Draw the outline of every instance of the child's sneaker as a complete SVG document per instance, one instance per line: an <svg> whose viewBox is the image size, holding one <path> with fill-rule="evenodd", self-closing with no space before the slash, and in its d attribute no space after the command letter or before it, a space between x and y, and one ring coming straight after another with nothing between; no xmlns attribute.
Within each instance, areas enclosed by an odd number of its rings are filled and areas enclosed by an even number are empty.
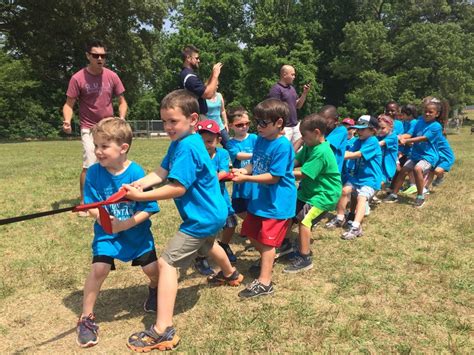
<svg viewBox="0 0 474 355"><path fill-rule="evenodd" d="M336 217L335 216L332 220L327 223L326 223L325 227L328 229L332 229L341 228L344 226L345 222L345 219L341 220Z"/></svg>
<svg viewBox="0 0 474 355"><path fill-rule="evenodd" d="M98 343L98 328L99 328L95 322L95 314L89 314L88 316L84 316L79 319L77 324L76 333L77 333L76 342L79 346L85 348L93 346Z"/></svg>
<svg viewBox="0 0 474 355"><path fill-rule="evenodd" d="M154 288L148 287L148 296L144 303L144 311L148 313L155 313L157 310L157 288Z"/></svg>
<svg viewBox="0 0 474 355"><path fill-rule="evenodd" d="M352 240L362 236L362 229L359 225L359 227L356 227L352 226L351 229L345 232L341 235L341 239L348 240Z"/></svg>
<svg viewBox="0 0 474 355"><path fill-rule="evenodd" d="M238 296L241 298L250 298L265 295L271 294L274 292L273 283L270 283L270 285L266 286L263 284L257 279L256 279L251 283L243 290L239 292Z"/></svg>
<svg viewBox="0 0 474 355"><path fill-rule="evenodd" d="M303 255L299 253L297 254L293 260L291 264L286 267L283 271L283 272L288 273L295 273L303 271L312 269L313 267L312 259L310 255Z"/></svg>
<svg viewBox="0 0 474 355"><path fill-rule="evenodd" d="M127 343L127 347L136 352L149 352L152 350L157 349L163 351L167 350L171 350L177 346L179 342L180 338L176 335L176 331L174 327L167 327L163 334L158 334L155 329L153 324L150 329L140 332L132 334L129 338Z"/></svg>
<svg viewBox="0 0 474 355"><path fill-rule="evenodd" d="M401 194L408 195L412 194L417 192L417 188L416 185L412 185L406 189L402 191L400 191Z"/></svg>
<svg viewBox="0 0 474 355"><path fill-rule="evenodd" d="M276 248L276 253L275 258L279 258L283 256L287 255L293 252L294 252L294 248L290 240L285 238L282 243L282 245L278 248Z"/></svg>
<svg viewBox="0 0 474 355"><path fill-rule="evenodd" d="M444 181L444 177L439 177L435 179L432 183L433 186L436 187L443 183Z"/></svg>
<svg viewBox="0 0 474 355"><path fill-rule="evenodd" d="M384 203L394 203L398 202L398 197L397 195L392 193L392 194L389 195L385 198L383 200Z"/></svg>
<svg viewBox="0 0 474 355"><path fill-rule="evenodd" d="M223 243L219 241L218 242L218 243L224 250L228 258L231 263L235 263L237 260L237 258L230 247L229 244Z"/></svg>
<svg viewBox="0 0 474 355"><path fill-rule="evenodd" d="M207 280L210 285L217 286L227 285L232 286L239 286L243 280L244 278L242 274L240 274L236 269L231 276L227 277L226 278L221 270L217 274L209 276Z"/></svg>
<svg viewBox="0 0 474 355"><path fill-rule="evenodd" d="M209 264L206 257L196 257L195 261L194 262L194 266L199 273L205 276L208 276L214 274L214 270L209 266Z"/></svg>
<svg viewBox="0 0 474 355"><path fill-rule="evenodd" d="M371 203L375 205L381 204L382 202L383 201L379 198L375 196L373 196L372 200L371 198Z"/></svg>
<svg viewBox="0 0 474 355"><path fill-rule="evenodd" d="M430 194L430 190L428 188L424 187L423 190L423 195L429 195Z"/></svg>
<svg viewBox="0 0 474 355"><path fill-rule="evenodd" d="M414 202L414 206L415 208L419 208L423 207L424 203L425 203L425 199L423 198L417 197Z"/></svg>

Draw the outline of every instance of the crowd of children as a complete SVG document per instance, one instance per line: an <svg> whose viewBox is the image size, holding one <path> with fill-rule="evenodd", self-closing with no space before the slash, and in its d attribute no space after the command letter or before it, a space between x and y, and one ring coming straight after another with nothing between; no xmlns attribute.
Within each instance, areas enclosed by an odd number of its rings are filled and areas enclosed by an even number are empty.
<svg viewBox="0 0 474 355"><path fill-rule="evenodd" d="M213 120L199 120L199 106L195 97L185 90L175 90L161 101L160 115L171 143L163 160L156 170L146 176L140 167L127 159L132 137L130 127L123 119L111 118L101 121L92 131L98 162L86 174L85 203L102 201L123 187L130 202L110 206L114 234L105 233L94 209L91 213L95 218L92 267L84 287L83 310L77 325L77 343L84 348L98 343L98 330L93 310L100 288L110 270L114 270L114 258L140 266L150 279L149 294L144 304L145 311L157 312L156 322L150 328L130 335L126 346L137 352L172 349L180 342L173 324L173 315L178 286L177 269L187 268L192 262L199 264L198 271L209 274L207 281L212 285L240 286L244 277L233 265L238 260L230 246L239 218L243 219L240 235L248 239L261 256L253 268L256 278L237 294L241 299L274 293L272 275L275 258L287 253L289 262L283 271L287 273L295 273L313 268L310 246L312 229L333 210L336 214L324 226L329 229L343 228L342 239L351 240L362 236L362 221L370 211L369 204L383 201L389 203L397 202L406 177L416 186L415 208L423 206L429 188L440 184L454 162L454 155L440 125L447 112L441 101L431 97L424 100L422 116L417 117L416 106L407 105L400 108L396 102L388 102L384 113L376 117L364 114L356 121L345 117L340 123L336 107L329 105L303 119L299 126L303 146L297 153L282 132L289 117L288 106L278 99L267 99L258 104L252 112L257 134L249 133L251 122L248 112L242 107L230 109L227 115L233 135L224 149L219 147L221 135L219 126ZM156 201L173 198L183 222L157 259L148 217L160 211ZM232 195L228 193L225 183L217 179L221 173L231 173ZM292 223L297 223L298 237L296 247L289 239ZM220 271L216 272L207 266L207 256L212 259ZM375 194L387 192L385 199L378 199Z"/></svg>

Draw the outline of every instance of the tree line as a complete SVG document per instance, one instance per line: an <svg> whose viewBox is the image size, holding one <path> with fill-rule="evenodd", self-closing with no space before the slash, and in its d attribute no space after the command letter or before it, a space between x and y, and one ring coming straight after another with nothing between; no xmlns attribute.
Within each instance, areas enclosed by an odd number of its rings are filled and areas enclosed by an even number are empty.
<svg viewBox="0 0 474 355"><path fill-rule="evenodd" d="M219 89L229 106L242 105L250 110L265 97L269 89L278 79L281 64L293 64L297 72L295 87L299 93L304 83L311 82L312 88L300 116L316 111L324 104L337 105L342 114L356 117L361 114L381 112L385 103L393 99L403 104L419 102L420 98L430 95L445 98L454 109L474 102L474 7L469 1L427 0L194 0L11 0L0 2L0 138L54 137L60 134L61 112L69 79L73 73L86 65L84 43L91 38L99 38L108 44L108 66L119 74L126 88L126 97L130 107L128 119L159 119L159 103L166 94L178 87L178 74L181 68L180 50L189 43L201 49L200 77L208 77L214 62L224 62Z"/></svg>

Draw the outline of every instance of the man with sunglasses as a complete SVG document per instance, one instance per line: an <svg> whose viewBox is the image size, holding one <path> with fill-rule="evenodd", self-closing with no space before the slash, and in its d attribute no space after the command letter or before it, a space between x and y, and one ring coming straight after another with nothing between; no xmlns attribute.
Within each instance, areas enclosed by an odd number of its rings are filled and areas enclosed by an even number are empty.
<svg viewBox="0 0 474 355"><path fill-rule="evenodd" d="M200 61L199 49L192 45L187 45L182 51L183 67L180 73L180 88L185 89L195 94L198 99L200 114L205 115L208 111L208 107L205 99L212 99L216 94L220 72L223 64L219 62L214 65L210 77L205 85L200 78L196 75L195 71L197 71L199 67Z"/></svg>
<svg viewBox="0 0 474 355"><path fill-rule="evenodd" d="M88 168L97 161L94 152L94 145L90 129L93 126L104 118L114 116L112 101L113 97L118 97L119 109L119 117L125 119L128 110L128 106L124 96L125 89L118 75L105 67L106 57L107 57L106 48L100 41L95 40L90 42L86 46L86 57L90 63L87 66L74 74L70 80L66 95L67 97L66 102L63 107L63 131L69 135L72 131L71 124L74 106L77 100L79 103L79 115L83 148L83 167L80 177L80 185L81 203L83 203L83 190L86 173ZM82 212L83 217L88 213Z"/></svg>

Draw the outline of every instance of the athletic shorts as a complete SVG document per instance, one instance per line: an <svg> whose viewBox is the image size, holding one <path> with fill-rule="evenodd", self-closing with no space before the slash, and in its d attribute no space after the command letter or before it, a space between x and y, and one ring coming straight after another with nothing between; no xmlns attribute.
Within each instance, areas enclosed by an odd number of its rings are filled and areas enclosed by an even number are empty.
<svg viewBox="0 0 474 355"><path fill-rule="evenodd" d="M300 200L297 200L296 211L296 215L294 219L293 219L295 223L300 223L306 227L310 229L315 225L323 218L326 213L327 212L316 207L304 202Z"/></svg>
<svg viewBox="0 0 474 355"><path fill-rule="evenodd" d="M299 122L296 126L290 127L284 127L284 133L286 138L293 144L297 141L298 141L302 136L299 128L300 126Z"/></svg>
<svg viewBox="0 0 474 355"><path fill-rule="evenodd" d="M97 161L96 158L94 150L95 150L93 139L93 137L91 133L91 130L87 128L82 128L81 131L81 138L83 149L83 168L87 169Z"/></svg>
<svg viewBox="0 0 474 355"><path fill-rule="evenodd" d="M232 201L232 207L234 210L236 214L247 212L249 201L249 199L239 198L233 198Z"/></svg>
<svg viewBox="0 0 474 355"><path fill-rule="evenodd" d="M157 259L156 251L154 249L150 251L143 254L137 258L133 259L131 265L134 266L139 266L144 267L149 264L156 261ZM95 255L97 256L93 256L92 264L99 262L105 263L111 265L111 270L115 270L116 269L114 261L114 258L104 255Z"/></svg>
<svg viewBox="0 0 474 355"><path fill-rule="evenodd" d="M186 234L180 231L178 231L169 241L161 256L171 267L186 269L197 256L207 256L214 244L216 235L203 238L197 238Z"/></svg>
<svg viewBox="0 0 474 355"><path fill-rule="evenodd" d="M442 158L441 157L436 166L436 168L442 168L445 172L449 172L450 171L453 164L454 163Z"/></svg>
<svg viewBox="0 0 474 355"><path fill-rule="evenodd" d="M347 181L344 187L348 186L352 187L352 192L351 194L356 197L361 196L366 197L367 200L370 200L375 194L375 189L369 186L365 186L355 185Z"/></svg>
<svg viewBox="0 0 474 355"><path fill-rule="evenodd" d="M242 224L241 235L255 240L264 245L272 247L280 247L290 225L291 219L273 219L257 216L256 216L248 212Z"/></svg>
<svg viewBox="0 0 474 355"><path fill-rule="evenodd" d="M425 160L414 161L410 159L402 166L405 168L410 169L408 170L413 170L415 166L418 167L420 167L422 170L423 174L427 172L431 169L431 164Z"/></svg>

